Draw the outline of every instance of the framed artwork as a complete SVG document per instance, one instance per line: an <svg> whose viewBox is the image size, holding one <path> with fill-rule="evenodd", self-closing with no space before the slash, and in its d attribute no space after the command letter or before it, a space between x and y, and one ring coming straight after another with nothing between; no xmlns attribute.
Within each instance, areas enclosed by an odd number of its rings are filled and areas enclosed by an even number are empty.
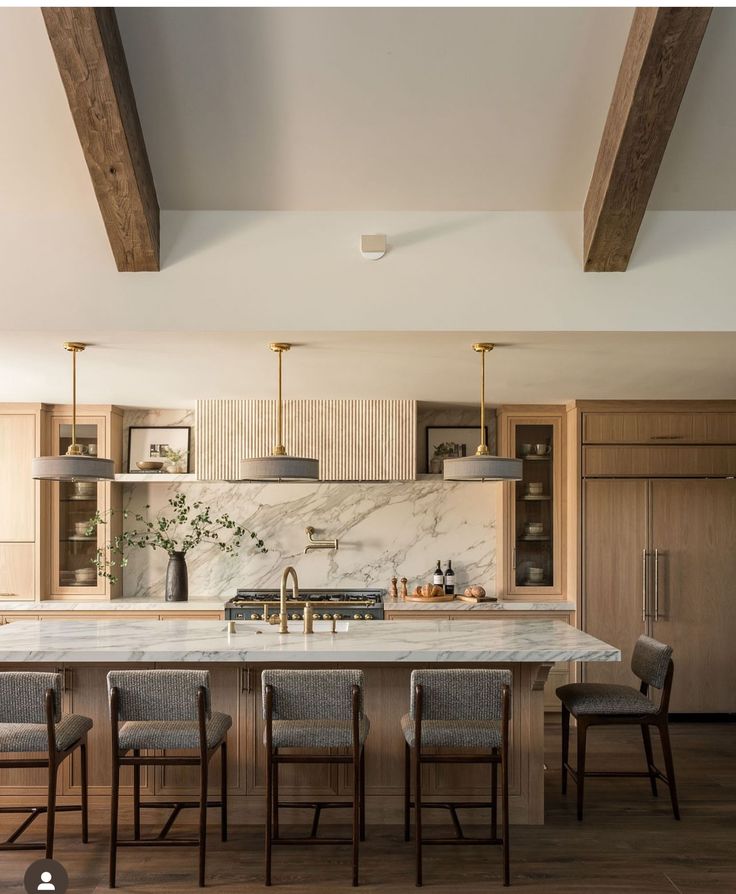
<svg viewBox="0 0 736 894"><path fill-rule="evenodd" d="M461 425L463 426L428 426L426 430L426 445L427 467L426 472L430 474L442 474L445 459L462 457L474 455L478 445L480 436L480 430L478 426ZM485 426L486 443L488 443L488 426Z"/></svg>
<svg viewBox="0 0 736 894"><path fill-rule="evenodd" d="M190 469L191 426L154 427L138 426L130 426L128 437L128 472L138 472L137 462L160 461L164 463L162 471L170 473L187 473Z"/></svg>

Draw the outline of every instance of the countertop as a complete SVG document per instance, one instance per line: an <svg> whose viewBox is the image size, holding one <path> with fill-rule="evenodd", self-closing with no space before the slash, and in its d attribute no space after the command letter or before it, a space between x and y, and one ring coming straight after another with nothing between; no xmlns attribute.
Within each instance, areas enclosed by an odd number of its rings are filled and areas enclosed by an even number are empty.
<svg viewBox="0 0 736 894"><path fill-rule="evenodd" d="M0 628L0 662L112 663L117 662L243 662L256 664L325 662L338 663L502 662L621 661L619 650L561 621L548 619L510 620L502 624L480 625L471 621L395 621L385 624L341 622L342 632L333 635L327 630L305 637L298 622L292 622L293 632L281 636L277 627L257 622L240 623L234 635L228 635L226 622L173 620L164 625L157 621L116 619L108 621L18 621Z"/></svg>
<svg viewBox="0 0 736 894"><path fill-rule="evenodd" d="M575 612L575 602L569 601L525 602L519 601L507 601L470 603L457 599L449 602L434 602L394 601L388 600L384 602L384 611L424 611L451 612L466 611L470 612L507 611L527 611L531 612L546 611Z"/></svg>
<svg viewBox="0 0 736 894"><path fill-rule="evenodd" d="M189 601L181 602L168 602L156 599L125 598L112 600L44 600L39 602L25 601L0 601L0 615L12 612L26 612L33 613L85 611L95 612L104 611L118 612L133 611L149 611L163 613L170 611L182 612L193 611L223 611L226 599L222 597L190 597Z"/></svg>

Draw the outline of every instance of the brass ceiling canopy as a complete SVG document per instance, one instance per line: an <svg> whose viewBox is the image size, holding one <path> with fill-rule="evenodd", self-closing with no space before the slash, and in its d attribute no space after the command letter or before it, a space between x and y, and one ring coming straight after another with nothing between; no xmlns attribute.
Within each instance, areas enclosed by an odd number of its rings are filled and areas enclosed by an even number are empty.
<svg viewBox="0 0 736 894"><path fill-rule="evenodd" d="M282 363L283 354L291 349L291 343L273 343L268 346L278 357L277 438L270 456L245 458L240 463L240 480L271 481L306 481L319 479L319 463L317 459L289 456L284 445L283 430Z"/></svg>
<svg viewBox="0 0 736 894"><path fill-rule="evenodd" d="M113 460L100 457L94 457L83 454L81 446L76 443L76 364L77 354L85 350L86 345L78 342L65 342L63 348L72 354L72 435L71 442L65 455L57 456L37 457L32 462L32 478L42 480L71 481L101 481L114 479L114 465Z"/></svg>
<svg viewBox="0 0 736 894"><path fill-rule="evenodd" d="M474 343L471 348L481 356L480 411L480 442L474 456L453 458L444 460L443 467L444 479L454 481L517 481L523 478L523 461L513 458L492 456L487 445L485 417L485 356L496 346L491 343Z"/></svg>

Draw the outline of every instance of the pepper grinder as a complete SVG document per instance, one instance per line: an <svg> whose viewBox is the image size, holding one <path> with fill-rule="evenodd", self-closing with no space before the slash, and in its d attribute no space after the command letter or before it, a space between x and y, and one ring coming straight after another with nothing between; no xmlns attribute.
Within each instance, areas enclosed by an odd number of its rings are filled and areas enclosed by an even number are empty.
<svg viewBox="0 0 736 894"><path fill-rule="evenodd" d="M395 576L391 578L391 584L389 592L389 596L390 600L394 601L398 600L398 588L397 586L398 582L398 578Z"/></svg>
<svg viewBox="0 0 736 894"><path fill-rule="evenodd" d="M408 591L407 587L408 579L405 577L401 577L401 584L400 589L399 598L403 601L407 600L408 596Z"/></svg>

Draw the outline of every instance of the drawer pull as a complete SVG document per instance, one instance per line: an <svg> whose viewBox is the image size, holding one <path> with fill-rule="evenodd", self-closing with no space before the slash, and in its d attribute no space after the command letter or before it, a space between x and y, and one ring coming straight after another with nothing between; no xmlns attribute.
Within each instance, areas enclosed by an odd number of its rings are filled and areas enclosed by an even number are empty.
<svg viewBox="0 0 736 894"><path fill-rule="evenodd" d="M660 440L664 441L675 440L680 440L685 438L685 435L678 434L676 435L654 435L650 437L650 440Z"/></svg>

